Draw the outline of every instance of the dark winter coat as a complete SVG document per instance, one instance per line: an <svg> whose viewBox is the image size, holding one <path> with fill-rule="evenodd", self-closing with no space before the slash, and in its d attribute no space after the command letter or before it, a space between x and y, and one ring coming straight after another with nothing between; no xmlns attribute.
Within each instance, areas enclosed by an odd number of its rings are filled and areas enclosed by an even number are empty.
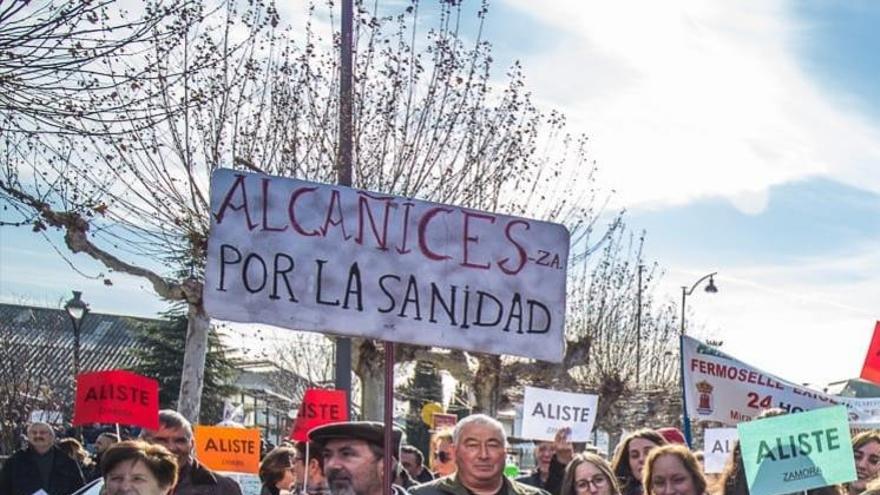
<svg viewBox="0 0 880 495"><path fill-rule="evenodd" d="M79 466L76 462L56 446L53 446L51 451L53 456L51 470L49 475L48 486L44 486L37 463L36 452L29 448L14 453L3 465L2 471L0 471L0 495L31 495L38 490L42 489L50 495L69 495L84 485L84 478Z"/></svg>

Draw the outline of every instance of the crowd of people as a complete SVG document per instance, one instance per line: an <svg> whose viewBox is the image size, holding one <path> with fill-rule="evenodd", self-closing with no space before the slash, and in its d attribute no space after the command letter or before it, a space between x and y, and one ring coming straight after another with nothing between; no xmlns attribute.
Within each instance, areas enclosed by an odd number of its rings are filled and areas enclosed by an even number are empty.
<svg viewBox="0 0 880 495"><path fill-rule="evenodd" d="M381 423L360 421L327 424L310 430L308 441L281 445L264 453L259 470L263 495L384 495L385 462L391 462L393 495L748 495L749 491L739 445L734 447L724 471L718 475L705 475L701 454L688 448L680 431L674 428L642 429L628 434L620 441L610 461L589 444L576 453L567 429L560 429L553 442L536 442L534 472L513 478L503 474L508 460L508 444L503 425L492 417L476 413L458 421L453 429L436 435L432 446L433 462L430 470L420 449L405 444L402 430L392 427L392 453L387 456L384 447L385 426ZM46 423L31 423L27 429L27 447L13 454L0 469L0 495L32 495L41 491L48 495L69 495L82 487L89 478L103 478L102 495L242 495L238 483L205 467L193 456L193 428L183 416L172 410L159 411L159 429L141 431L137 439L121 441L114 433L101 433L94 442L96 454L91 457L74 438L56 441L54 430ZM807 495L880 495L880 431L871 430L854 435L852 441L857 480L842 486L829 486L808 490ZM768 410L762 416L782 414L782 410Z"/></svg>

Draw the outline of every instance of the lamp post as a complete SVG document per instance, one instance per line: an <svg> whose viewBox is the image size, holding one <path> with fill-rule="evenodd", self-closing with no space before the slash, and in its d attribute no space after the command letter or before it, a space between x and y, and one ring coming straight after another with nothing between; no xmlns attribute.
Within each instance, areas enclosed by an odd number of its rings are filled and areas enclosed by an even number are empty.
<svg viewBox="0 0 880 495"><path fill-rule="evenodd" d="M718 290L714 283L714 276L718 272L713 272L700 278L689 288L686 286L682 286L682 303L681 326L680 335L685 336L685 320L686 298L691 295L702 282L708 279L709 281L705 289L706 293L717 293Z"/></svg>
<svg viewBox="0 0 880 495"><path fill-rule="evenodd" d="M717 294L718 290L714 283L714 276L718 272L713 272L700 278L689 288L686 286L682 286L682 308L680 338L680 359L681 363L680 378L682 392L683 422L685 437L688 447L692 446L692 439L690 419L687 413L686 396L684 385L684 365L683 352L685 329L685 320L686 298L694 293L697 287L703 282L708 279L708 283L704 291Z"/></svg>
<svg viewBox="0 0 880 495"><path fill-rule="evenodd" d="M89 311L88 305L81 300L82 291L73 291L73 298L66 303L64 307L70 318L72 323L74 334L74 384L80 371L80 331L82 322Z"/></svg>

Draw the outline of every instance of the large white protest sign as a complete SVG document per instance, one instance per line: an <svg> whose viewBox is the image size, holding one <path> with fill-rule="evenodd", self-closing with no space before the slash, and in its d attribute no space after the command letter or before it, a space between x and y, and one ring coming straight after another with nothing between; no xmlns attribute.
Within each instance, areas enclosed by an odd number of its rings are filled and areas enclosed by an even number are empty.
<svg viewBox="0 0 880 495"><path fill-rule="evenodd" d="M709 420L731 425L754 419L764 408L777 407L790 412L799 412L839 404L847 406L850 424L854 427L871 428L880 427L880 399L863 399L835 396L816 391L779 378L749 365L695 339L685 336L683 340L683 363L685 395L688 413L693 421Z"/></svg>
<svg viewBox="0 0 880 495"><path fill-rule="evenodd" d="M523 408L522 437L535 440L553 440L556 433L559 429L566 427L571 428L570 441L585 442L590 440L595 419L598 401L598 396L594 395L573 393L530 387L526 386L524 394Z"/></svg>
<svg viewBox="0 0 880 495"><path fill-rule="evenodd" d="M222 169L213 173L211 185L211 225L204 292L206 310L210 316L231 321L264 323L295 329L499 354L509 354L557 362L562 359L569 232L561 225L336 186Z"/></svg>
<svg viewBox="0 0 880 495"><path fill-rule="evenodd" d="M709 428L704 430L704 471L707 473L721 473L731 454L735 445L738 440L737 428Z"/></svg>

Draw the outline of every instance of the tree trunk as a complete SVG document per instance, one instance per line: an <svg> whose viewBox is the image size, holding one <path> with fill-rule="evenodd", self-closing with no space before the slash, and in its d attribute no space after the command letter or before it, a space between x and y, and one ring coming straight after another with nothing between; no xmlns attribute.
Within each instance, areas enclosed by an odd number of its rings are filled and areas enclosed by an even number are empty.
<svg viewBox="0 0 880 495"><path fill-rule="evenodd" d="M358 340L353 343L353 352L354 370L361 383L361 415L364 420L384 421L384 394L385 390L384 373L384 354L372 340Z"/></svg>
<svg viewBox="0 0 880 495"><path fill-rule="evenodd" d="M501 360L500 356L488 355L479 355L478 358L479 365L473 383L473 387L475 398L475 403L473 411L476 413L483 413L493 417L497 415L498 406L501 365Z"/></svg>
<svg viewBox="0 0 880 495"><path fill-rule="evenodd" d="M201 398L204 384L204 374L210 324L210 319L206 314L202 304L188 303L188 323L180 390L178 399L177 410L193 424L198 424Z"/></svg>
<svg viewBox="0 0 880 495"><path fill-rule="evenodd" d="M384 366L372 366L366 368L365 373L360 375L362 390L361 408L363 420L384 421L384 401L385 389Z"/></svg>

